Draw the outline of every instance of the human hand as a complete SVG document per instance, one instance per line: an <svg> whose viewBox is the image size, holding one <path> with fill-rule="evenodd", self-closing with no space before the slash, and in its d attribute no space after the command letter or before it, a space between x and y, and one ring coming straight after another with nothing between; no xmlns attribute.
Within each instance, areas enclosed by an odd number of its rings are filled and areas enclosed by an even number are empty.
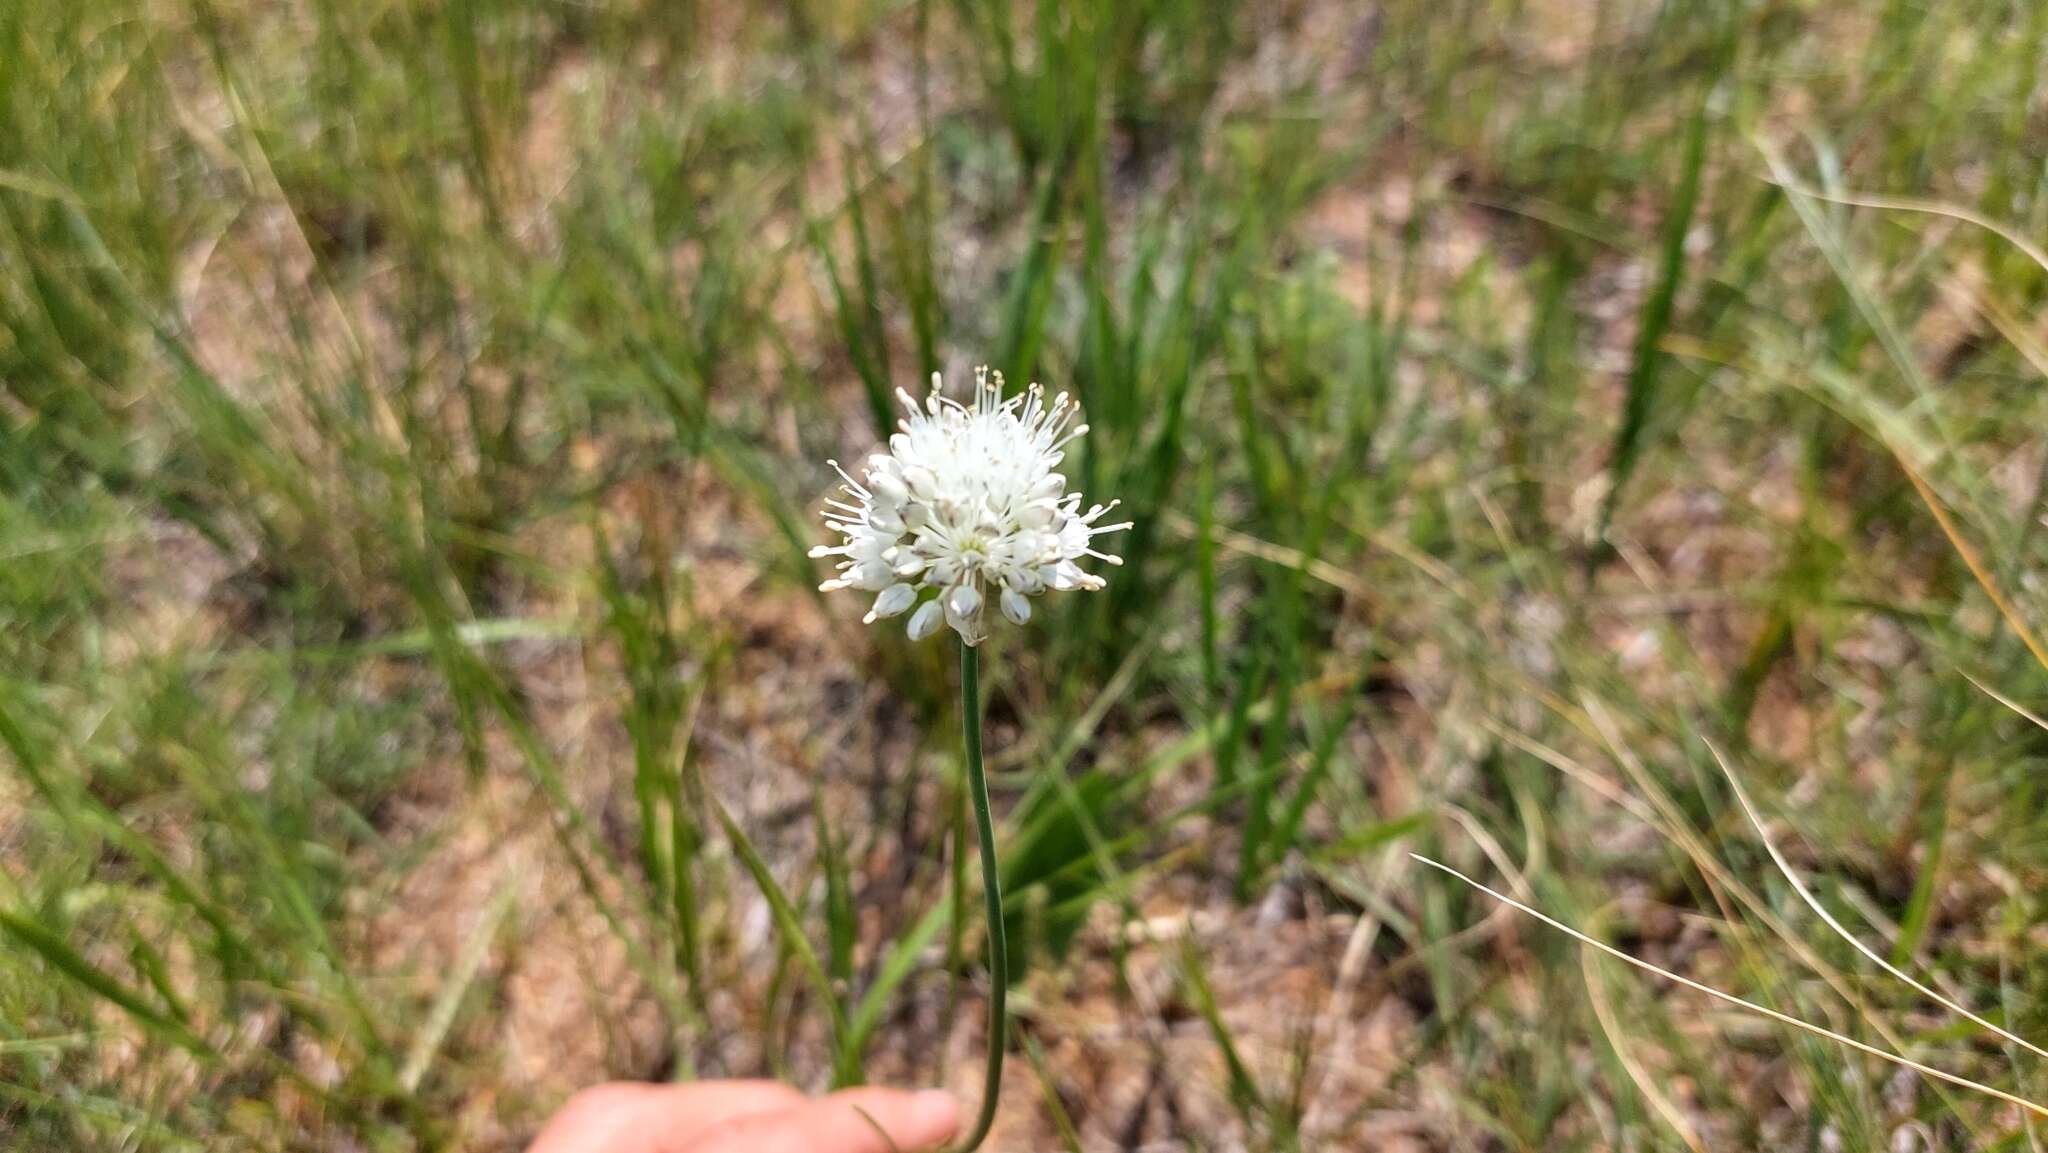
<svg viewBox="0 0 2048 1153"><path fill-rule="evenodd" d="M935 1150L955 1135L959 1122L957 1102L944 1091L912 1092L862 1087L811 1100L786 1085L767 1081L708 1081L681 1085L610 1083L579 1091L547 1124L526 1153L891 1153Z"/></svg>

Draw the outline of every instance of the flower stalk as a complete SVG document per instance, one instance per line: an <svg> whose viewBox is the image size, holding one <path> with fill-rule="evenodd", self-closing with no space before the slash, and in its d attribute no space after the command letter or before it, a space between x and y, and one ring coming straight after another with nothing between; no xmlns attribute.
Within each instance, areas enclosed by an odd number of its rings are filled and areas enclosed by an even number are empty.
<svg viewBox="0 0 2048 1153"><path fill-rule="evenodd" d="M992 1127L998 1104L1007 1037L1008 958L998 857L982 751L982 729L977 648L963 639L961 646L961 699L967 780L977 825L977 839L985 902L991 986L989 1009L988 1050L983 1098L974 1127L955 1153L971 1153L981 1145Z"/></svg>
<svg viewBox="0 0 2048 1153"><path fill-rule="evenodd" d="M923 401L898 391L906 412L884 450L870 454L859 480L832 461L843 482L839 495L828 499L822 517L840 541L812 548L812 558L836 558L836 574L821 584L821 590L856 589L876 595L865 623L908 614L907 636L918 642L949 626L959 635L966 776L976 820L988 926L991 995L985 1093L971 1134L953 1153L972 1153L987 1139L997 1111L1007 1038L1008 959L997 852L981 746L981 709L977 645L987 638L991 604L1012 624L1023 625L1033 616L1032 599L1048 592L1100 590L1105 579L1080 567L1084 559L1119 565L1121 558L1095 548L1095 537L1131 528L1130 522L1103 523L1118 501L1086 506L1059 470L1068 445L1088 431L1072 399L1065 392L1049 398L1037 384L1008 397L1001 374L980 368L969 403L945 398L938 373Z"/></svg>

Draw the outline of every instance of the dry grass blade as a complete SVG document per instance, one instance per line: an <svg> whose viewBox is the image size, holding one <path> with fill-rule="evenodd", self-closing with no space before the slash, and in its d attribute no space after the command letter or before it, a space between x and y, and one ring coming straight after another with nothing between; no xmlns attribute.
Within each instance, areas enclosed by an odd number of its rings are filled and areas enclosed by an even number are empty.
<svg viewBox="0 0 2048 1153"><path fill-rule="evenodd" d="M1904 455L1895 451L1893 455L1920 497L1974 578L2030 652L2044 669L2048 669L2048 647L2033 633L2012 603L1999 589L1974 548L1962 536L1937 495Z"/></svg>
<svg viewBox="0 0 2048 1153"><path fill-rule="evenodd" d="M1933 386L1898 328L1878 302L1859 284L1840 238L1811 212L1807 200L1835 201L1835 197L1813 196L1793 177L1775 149L1759 141L1758 146L1770 168L1774 182L1792 194L1790 200L1813 240L1828 260L1842 286L1877 337L1900 376L1911 386L1921 406L1932 406ZM2042 667L2048 670L2048 651L1993 580L1974 547L1964 538L1944 504L1910 458L1890 437L1880 432L1880 438L1975 579ZM1944 207L1941 213L1982 225L2019 245L2046 270L2048 261L2034 248L1982 217ZM1947 430L1938 426L1943 456L1955 457L1958 449ZM1905 207L1915 202L1887 202L1878 206Z"/></svg>
<svg viewBox="0 0 2048 1153"><path fill-rule="evenodd" d="M1702 738L1731 787L1746 816L1781 873L1806 905L1839 937L1892 976L1926 997L1983 1028L2042 1057L2048 1057L2048 1051L1988 1020L1902 971L1853 934L1832 915L1803 882L1767 831L1760 814L1726 758L1715 744Z"/></svg>
<svg viewBox="0 0 2048 1153"><path fill-rule="evenodd" d="M1366 582L1355 574L1327 561L1311 559L1299 550L1220 526L1212 529L1216 544L1229 551L1300 571L1325 584L1370 602L1374 594ZM1364 531L1368 544L1406 563L1452 593L1464 599L1477 599L1479 595L1470 583L1438 559L1419 551L1394 535L1379 531ZM1166 526L1182 539L1195 539L1199 529L1195 521L1181 513L1169 510L1161 517Z"/></svg>
<svg viewBox="0 0 2048 1153"><path fill-rule="evenodd" d="M1705 1153L1705 1147L1693 1127L1636 1056L1602 988L1591 954L1581 953L1582 974L1595 1015L1624 1071L1658 1116L1693 1153Z"/></svg>
<svg viewBox="0 0 2048 1153"><path fill-rule="evenodd" d="M1965 673L1965 678L1974 686L1997 702L2038 727L2048 731L2048 719L2043 717Z"/></svg>
<svg viewBox="0 0 2048 1153"><path fill-rule="evenodd" d="M1997 221L1969 209L1929 199L1857 193L1829 193L1780 177L1771 181L1796 194L1829 203L1891 211L1912 212L1943 217L1967 223L1991 232L2011 244L2044 270L2048 272L2048 253L2022 235Z"/></svg>
<svg viewBox="0 0 2048 1153"><path fill-rule="evenodd" d="M1589 946L1628 964L1737 1007L1941 1081L2013 1104L2039 1117L2048 1118L2048 1107L1996 1088L1907 1058L1666 970L1598 940L1526 904L1504 894L1438 861L1410 852L1411 859L1438 870L1472 888Z"/></svg>

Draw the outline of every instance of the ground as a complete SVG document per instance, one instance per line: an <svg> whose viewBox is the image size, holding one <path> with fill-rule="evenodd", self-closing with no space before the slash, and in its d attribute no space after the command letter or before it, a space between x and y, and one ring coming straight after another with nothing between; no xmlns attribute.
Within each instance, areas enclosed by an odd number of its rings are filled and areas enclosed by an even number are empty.
<svg viewBox="0 0 2048 1153"><path fill-rule="evenodd" d="M519 1149L569 1093L604 1079L733 1076L945 1086L978 1101L989 980L964 807L953 650L860 623L860 597L816 592L829 467L872 452L892 390L983 362L1078 393L1094 426L1068 471L1139 520L1103 593L1073 595L989 644L987 737L1020 978L995 1149L2020 1148L2035 1138L2020 1107L1901 1071L1616 964L1408 857L1437 857L1651 963L1945 1070L2040 1099L2039 1065L1884 976L1811 915L1762 837L1872 946L2023 1039L2042 1033L2044 675L2048 264L2010 240L2043 233L2046 26L2030 12L1485 4L784 5L208 4L93 3L2 15L8 143L0 144L6 673L0 819L0 1122L39 1148ZM1723 756L1768 816L1752 827L1716 762Z"/></svg>

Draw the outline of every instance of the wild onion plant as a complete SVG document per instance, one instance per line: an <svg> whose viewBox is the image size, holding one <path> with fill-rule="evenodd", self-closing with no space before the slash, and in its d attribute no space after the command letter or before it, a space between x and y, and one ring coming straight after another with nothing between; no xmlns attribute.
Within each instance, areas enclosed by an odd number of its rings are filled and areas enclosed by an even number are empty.
<svg viewBox="0 0 2048 1153"><path fill-rule="evenodd" d="M1064 392L1047 402L1038 384L1005 399L1002 375L978 367L972 406L944 397L938 373L922 405L899 389L907 413L885 451L871 455L859 482L838 466L847 500L829 500L824 520L844 541L812 549L812 557L840 556L837 575L820 586L827 591L853 587L877 594L866 623L908 612L911 640L928 638L945 622L958 634L961 646L961 700L967 774L976 820L988 929L991 993L985 1090L976 1123L959 1150L964 1153L980 1146L995 1120L1006 1039L1007 958L999 864L982 755L978 646L987 636L984 610L991 598L1016 625L1030 620L1031 598L1049 590L1100 590L1106 582L1078 566L1084 556L1120 565L1120 558L1092 548L1093 537L1131 527L1130 522L1100 523L1117 501L1081 509L1082 494L1068 492L1060 467L1065 446L1088 431Z"/></svg>

